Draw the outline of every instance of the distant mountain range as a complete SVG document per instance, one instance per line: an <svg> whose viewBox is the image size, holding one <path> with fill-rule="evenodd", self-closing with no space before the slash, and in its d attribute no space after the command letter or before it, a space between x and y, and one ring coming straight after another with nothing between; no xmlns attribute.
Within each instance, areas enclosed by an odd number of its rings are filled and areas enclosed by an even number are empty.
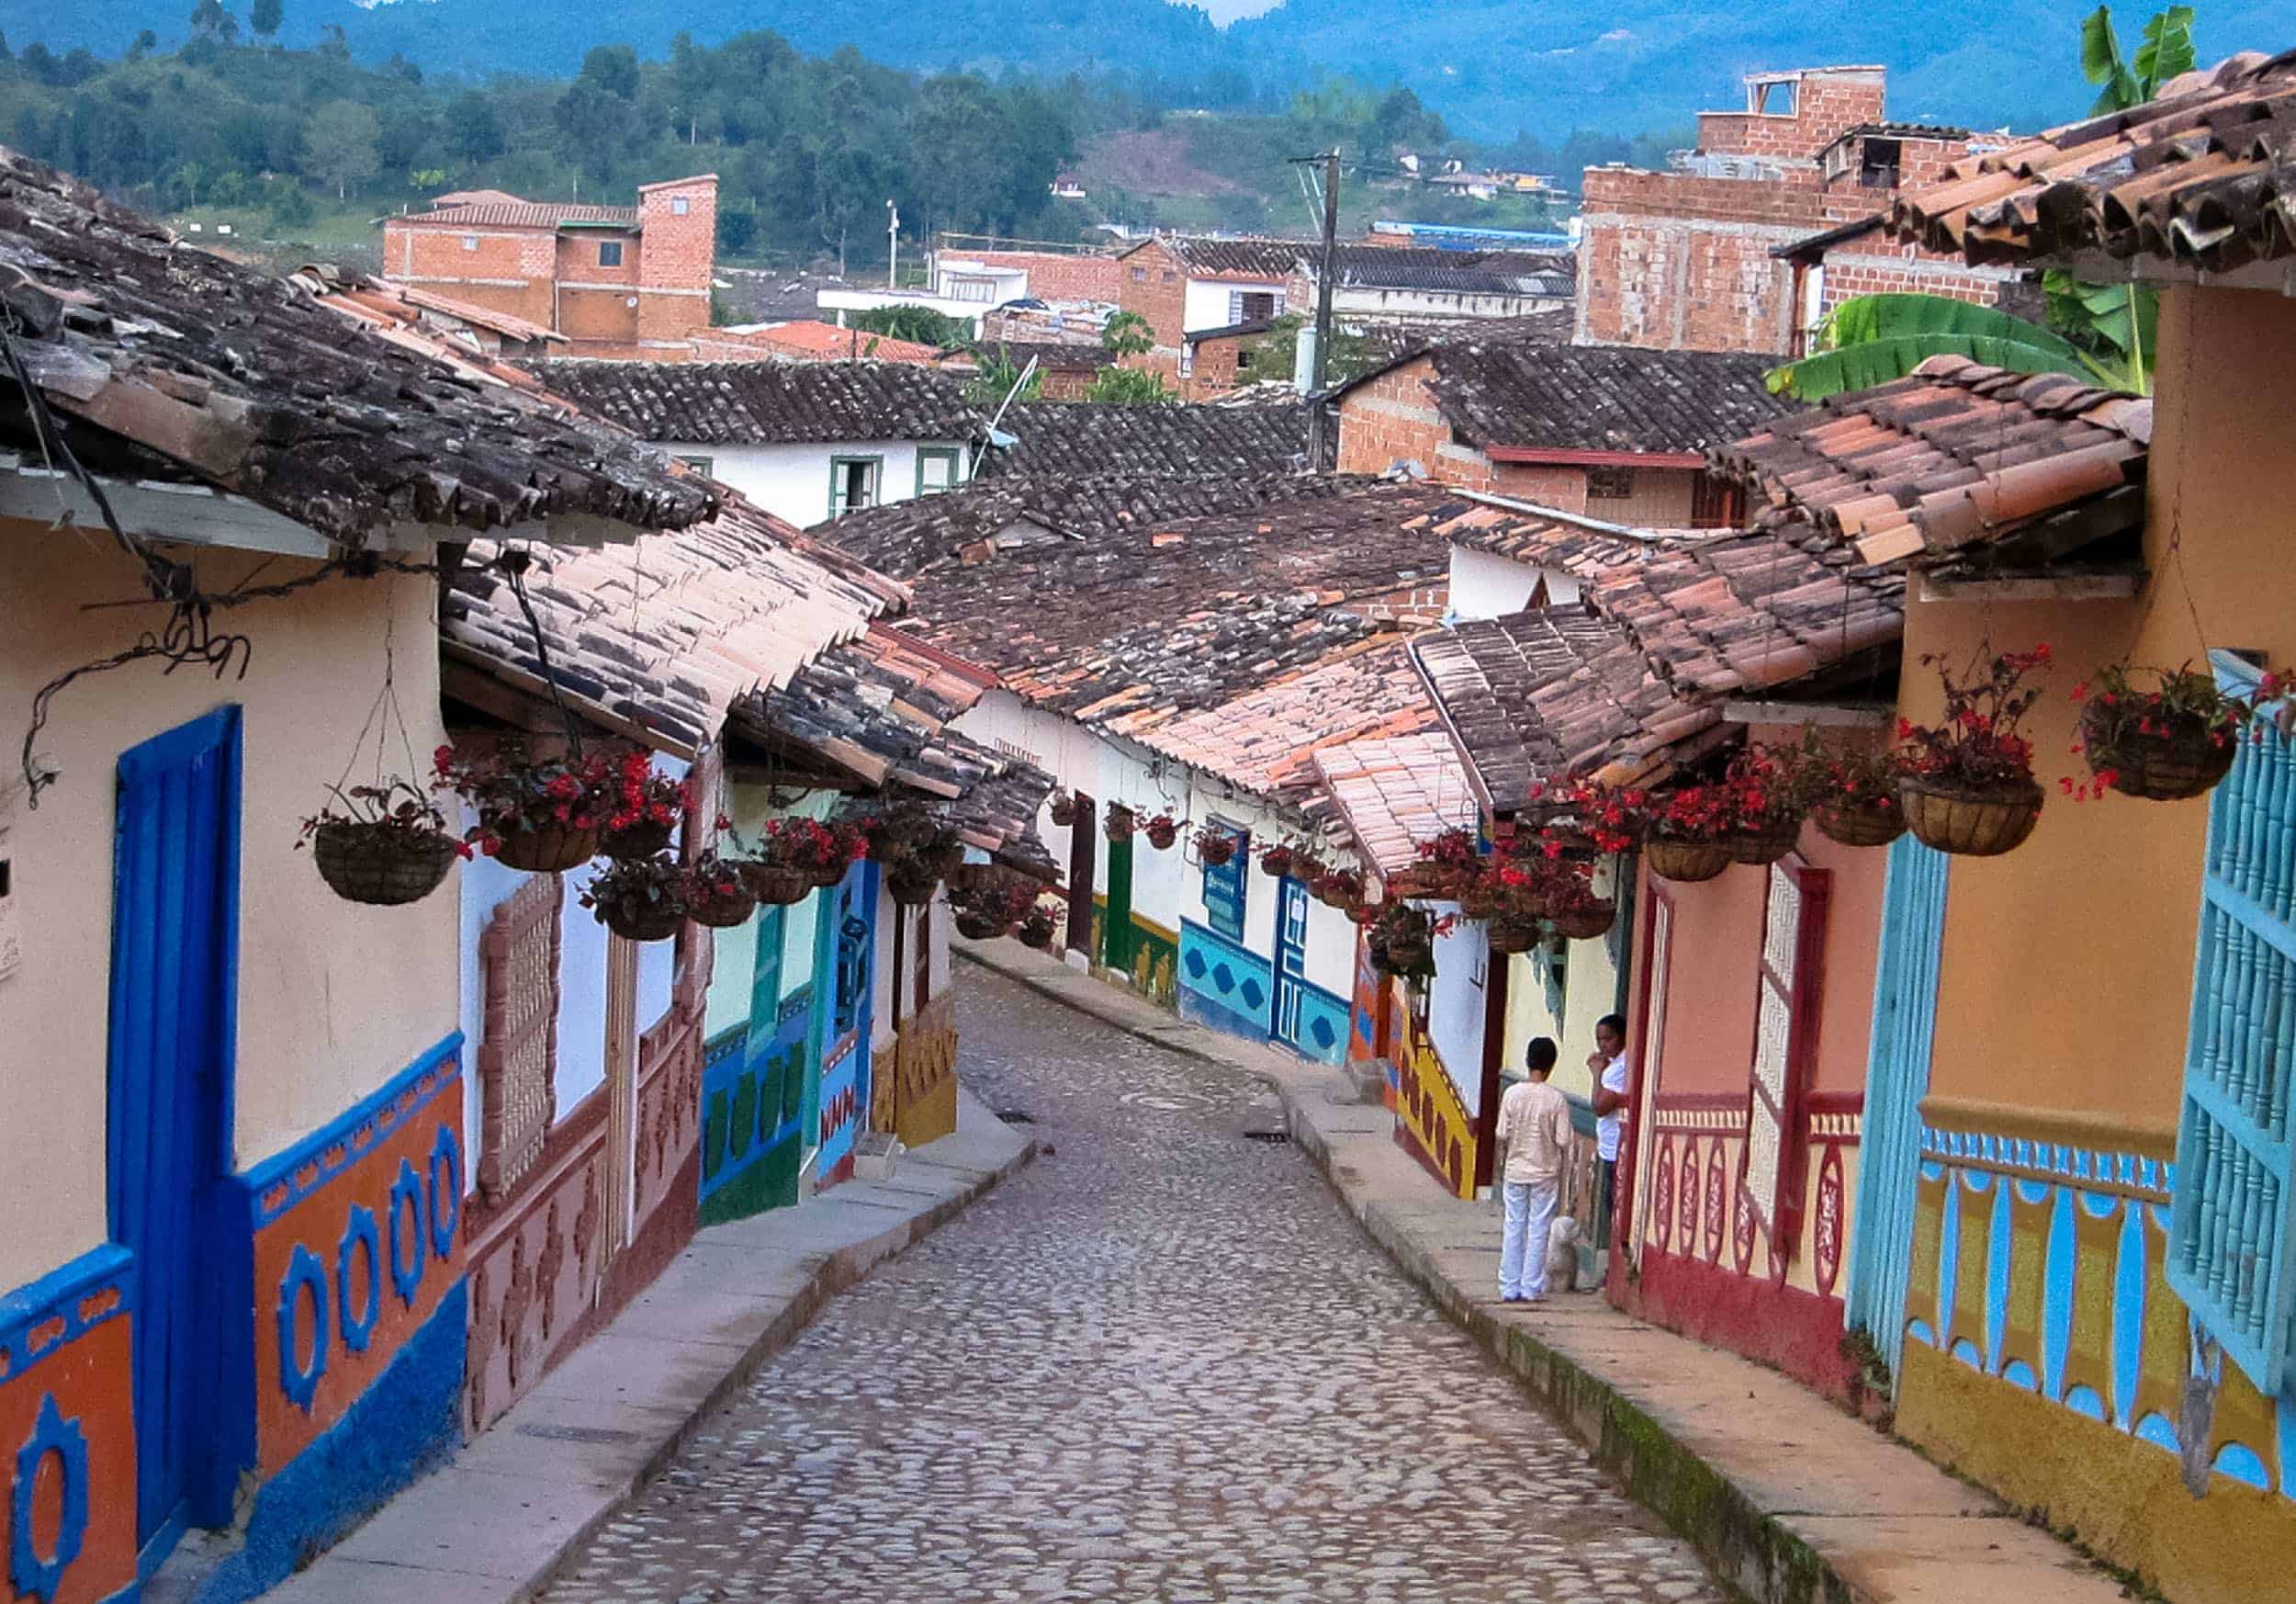
<svg viewBox="0 0 2296 1604"><path fill-rule="evenodd" d="M1733 106L1745 71L1860 61L1891 69L1891 115L1906 119L2030 129L2080 114L2090 98L2078 75L2077 23L2095 0L1778 0L1733 6L1651 0L1294 0L1219 28L1200 10L1159 0L940 0L931 5L861 0L287 0L284 43L309 44L335 24L363 61L400 53L432 72L570 73L593 44L629 42L648 57L665 56L680 32L710 44L748 28L772 28L810 54L850 45L878 62L910 68L1013 69L1049 74L1116 68L1188 85L1223 73L1285 87L1327 73L1407 85L1462 133L1499 141L1525 130L1551 141L1580 128L1626 134L1687 126L1696 109ZM0 15L10 41L118 54L145 28L170 43L183 35L191 0L84 0L37 17ZM2275 51L2296 43L2296 19L2283 0L2202 4L2197 29L2203 62L2245 47ZM2132 50L2150 6L2118 13L2124 41Z"/></svg>

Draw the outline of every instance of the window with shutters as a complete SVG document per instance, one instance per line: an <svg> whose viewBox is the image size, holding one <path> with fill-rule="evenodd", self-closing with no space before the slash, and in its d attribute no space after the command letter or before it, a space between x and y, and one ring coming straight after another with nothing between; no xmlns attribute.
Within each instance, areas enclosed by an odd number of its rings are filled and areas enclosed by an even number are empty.
<svg viewBox="0 0 2296 1604"><path fill-rule="evenodd" d="M1830 875L1790 859L1770 864L1758 983L1755 1040L1750 1080L1750 1119L1741 1176L1745 1200L1784 1259L1797 1240L1806 1137L1802 1107L1812 1069Z"/></svg>
<svg viewBox="0 0 2296 1604"><path fill-rule="evenodd" d="M2290 841L2296 837L2296 751L2268 719L2258 742L2243 744L2227 777L2213 794L2203 879L2192 1011L2180 1121L2167 1279L2200 1325L2268 1397L2279 1393L2292 1366L2291 1305L2296 1305L2296 1220L2291 1219L2290 1063L2296 1062L2296 884L2292 884ZM2229 694L2254 696L2259 676L2248 664L2221 652L2212 656L2219 683Z"/></svg>
<svg viewBox="0 0 2296 1604"><path fill-rule="evenodd" d="M479 943L485 1011L476 1063L481 1106L481 1153L478 1171L478 1188L490 1201L509 1194L537 1160L556 1114L555 1080L563 882L557 875L535 875L494 910Z"/></svg>

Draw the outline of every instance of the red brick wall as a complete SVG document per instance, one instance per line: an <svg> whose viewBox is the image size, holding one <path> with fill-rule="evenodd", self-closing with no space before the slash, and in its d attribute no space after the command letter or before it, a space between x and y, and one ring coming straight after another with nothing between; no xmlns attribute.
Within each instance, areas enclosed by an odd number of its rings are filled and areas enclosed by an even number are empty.
<svg viewBox="0 0 2296 1604"><path fill-rule="evenodd" d="M417 285L459 300L524 318L547 327L552 324L553 231L546 229L451 228L395 219L385 221L383 259L385 278ZM466 249L466 239L476 240L475 249Z"/></svg>
<svg viewBox="0 0 2296 1604"><path fill-rule="evenodd" d="M1810 159L1849 128L1883 121L1885 89L1880 73L1851 77L1809 76L1794 85L1776 85L1770 90L1771 104L1776 105L1792 93L1795 106L1790 115L1713 112L1699 114L1700 149L1710 152L1767 156L1791 161Z"/></svg>
<svg viewBox="0 0 2296 1604"><path fill-rule="evenodd" d="M1239 359L1247 337L1233 337L1195 342L1191 372L1181 387L1185 400L1208 401L1234 390L1239 385Z"/></svg>
<svg viewBox="0 0 2296 1604"><path fill-rule="evenodd" d="M1028 273L1028 293L1030 298L1050 300L1086 300L1115 303L1120 299L1120 288L1127 277L1123 264L1108 255L1080 255L1049 252L950 250L950 256L1022 270Z"/></svg>
<svg viewBox="0 0 2296 1604"><path fill-rule="evenodd" d="M1040 370L1041 398L1050 401L1084 401L1097 377L1096 373L1069 369Z"/></svg>
<svg viewBox="0 0 2296 1604"><path fill-rule="evenodd" d="M1183 339L1186 277L1179 262L1161 242L1150 242L1117 262L1122 272L1116 299L1121 310L1139 313L1146 320L1159 347L1169 348L1176 356Z"/></svg>
<svg viewBox="0 0 2296 1604"><path fill-rule="evenodd" d="M633 345L637 337L638 311L627 303L637 294L635 286L626 289L590 289L563 287L558 290L559 331L579 345L601 341ZM596 349L564 350L561 355L600 357L608 354Z"/></svg>
<svg viewBox="0 0 2296 1604"><path fill-rule="evenodd" d="M710 325L710 290L714 275L717 180L708 175L645 186L638 193L644 231L639 254L640 302L637 313L637 333L641 340L676 340ZM689 209L681 216L674 208L682 199Z"/></svg>

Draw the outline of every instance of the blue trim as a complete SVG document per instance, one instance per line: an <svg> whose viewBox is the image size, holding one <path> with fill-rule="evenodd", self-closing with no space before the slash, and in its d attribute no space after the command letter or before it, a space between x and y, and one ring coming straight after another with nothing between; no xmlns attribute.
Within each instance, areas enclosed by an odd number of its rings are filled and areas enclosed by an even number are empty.
<svg viewBox="0 0 2296 1604"><path fill-rule="evenodd" d="M1210 1011L1248 1022L1250 1028L1232 1032L1266 1039L1273 1035L1275 974L1273 962L1192 921L1182 920L1177 970L1184 1016L1189 993Z"/></svg>
<svg viewBox="0 0 2296 1604"><path fill-rule="evenodd" d="M63 1417L51 1392L43 1395L32 1432L17 1454L11 1508L10 1578L14 1591L51 1604L62 1587L65 1573L80 1554L88 1523L88 1447L78 1418ZM62 1506L54 1548L44 1559L35 1552L34 1507L39 1465L51 1452L61 1458Z"/></svg>
<svg viewBox="0 0 2296 1604"><path fill-rule="evenodd" d="M442 1260L450 1260L453 1253L462 1196L462 1174L459 1144L451 1126L440 1124L429 1161L426 1190L432 1250ZM444 1164L446 1180L446 1203L443 1208L440 1200L440 1175Z"/></svg>
<svg viewBox="0 0 2296 1604"><path fill-rule="evenodd" d="M243 1512L243 1536L186 1604L242 1604L287 1578L318 1553L339 1542L398 1492L445 1461L461 1440L457 1410L462 1396L468 1320L467 1284L457 1278L422 1327L410 1337L341 1418L254 1492ZM420 1571L410 1570L411 1592L419 1592Z"/></svg>
<svg viewBox="0 0 2296 1604"><path fill-rule="evenodd" d="M37 1363L72 1345L105 1321L125 1315L133 1304L137 1272L132 1255L119 1245L106 1244L0 1297L0 1373L13 1383ZM33 1351L30 1330L52 1318L62 1318L66 1327L61 1338ZM81 1309L91 1294L115 1285L121 1294L115 1305L87 1316Z"/></svg>
<svg viewBox="0 0 2296 1604"><path fill-rule="evenodd" d="M413 1307L429 1261L424 1244L427 1234L422 1180L411 1161L403 1158L390 1192L389 1255L393 1287L406 1307ZM402 1251L410 1238L414 1246L411 1268ZM402 1234L402 1222L411 1213L411 1229Z"/></svg>
<svg viewBox="0 0 2296 1604"><path fill-rule="evenodd" d="M336 1271L336 1316L346 1351L358 1354L366 1351L382 1309L384 1293L380 1236L374 1211L360 1203L349 1208L344 1233L339 1244ZM354 1250L363 1244L367 1251L364 1316L354 1316Z"/></svg>
<svg viewBox="0 0 2296 1604"><path fill-rule="evenodd" d="M329 1339L329 1301L324 1269L315 1254L299 1242L295 1246L280 1283L276 1309L281 1391L306 1414L311 1413L318 1384L327 1368ZM309 1293L312 1321L311 1360L308 1370L297 1364L298 1309Z"/></svg>
<svg viewBox="0 0 2296 1604"><path fill-rule="evenodd" d="M460 1077L463 1034L452 1032L405 1068L343 1114L298 1142L242 1173L240 1180L252 1194L253 1228L258 1231L351 1167L391 1134L411 1122ZM411 1087L421 1094L404 1109L396 1106L399 1098ZM287 1196L268 1204L265 1200L282 1182L288 1188ZM451 1061L452 1070L440 1073Z"/></svg>

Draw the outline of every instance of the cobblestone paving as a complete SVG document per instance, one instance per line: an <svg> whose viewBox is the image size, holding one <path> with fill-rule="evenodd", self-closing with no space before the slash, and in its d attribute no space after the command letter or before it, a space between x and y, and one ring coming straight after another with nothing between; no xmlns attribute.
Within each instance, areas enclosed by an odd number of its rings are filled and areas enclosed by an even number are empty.
<svg viewBox="0 0 2296 1604"><path fill-rule="evenodd" d="M1255 1084L1155 1048L983 971L966 971L960 1017L965 1081L996 1109L1026 1111L1052 1153L832 1305L714 1420L546 1597L555 1604L970 1604L970 1600L1445 1604L1723 1599L1691 1552L1604 1480L1571 1440L1364 1240L1301 1154L1239 1134L1280 1124L1272 1099Z"/></svg>

